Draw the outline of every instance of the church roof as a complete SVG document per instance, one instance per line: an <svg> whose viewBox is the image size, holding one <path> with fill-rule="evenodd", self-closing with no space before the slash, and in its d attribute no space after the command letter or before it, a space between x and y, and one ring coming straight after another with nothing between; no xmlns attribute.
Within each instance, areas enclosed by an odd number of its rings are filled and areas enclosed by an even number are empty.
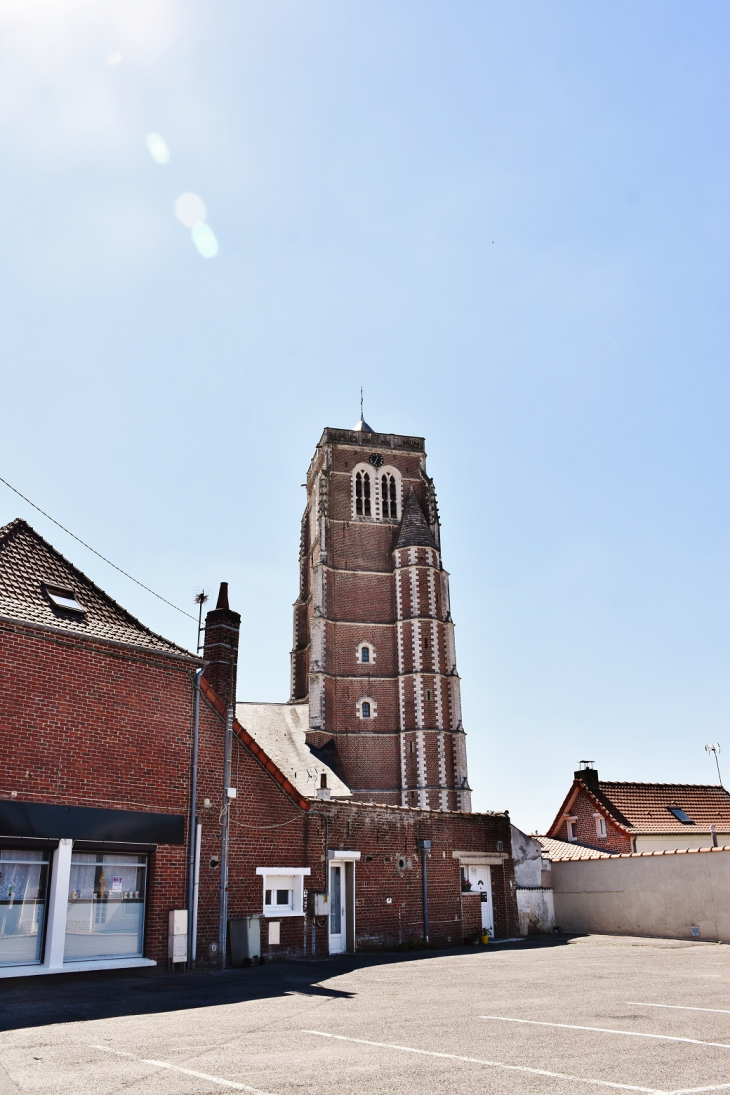
<svg viewBox="0 0 730 1095"><path fill-rule="evenodd" d="M302 796L316 798L322 774L327 776L327 786L333 798L346 798L351 796L351 791L334 770L323 759L310 749L306 741L306 733L309 728L309 704L237 702L236 715L239 722L284 774Z"/></svg>
<svg viewBox="0 0 730 1095"><path fill-rule="evenodd" d="M432 534L412 486L409 491L403 512L398 537L396 544L396 549L418 546L423 546L435 549L436 545Z"/></svg>
<svg viewBox="0 0 730 1095"><path fill-rule="evenodd" d="M18 519L0 528L0 617L24 623L48 627L91 639L105 640L196 660L194 655L149 630L88 578L22 519Z"/></svg>
<svg viewBox="0 0 730 1095"><path fill-rule="evenodd" d="M360 420L354 428L354 432L363 432L372 433L376 432L372 428L364 419L362 416Z"/></svg>

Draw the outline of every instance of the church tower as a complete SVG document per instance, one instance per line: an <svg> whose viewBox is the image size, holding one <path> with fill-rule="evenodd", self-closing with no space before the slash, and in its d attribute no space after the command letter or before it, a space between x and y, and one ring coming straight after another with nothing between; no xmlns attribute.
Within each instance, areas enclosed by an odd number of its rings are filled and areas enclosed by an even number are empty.
<svg viewBox="0 0 730 1095"><path fill-rule="evenodd" d="M309 745L327 755L358 800L435 809L470 811L471 806L447 573L441 565L439 519L433 481L427 476L424 439L377 433L362 419L353 431L325 428L307 474L307 501L301 528L299 596L294 606L294 637L291 704L309 704Z"/></svg>

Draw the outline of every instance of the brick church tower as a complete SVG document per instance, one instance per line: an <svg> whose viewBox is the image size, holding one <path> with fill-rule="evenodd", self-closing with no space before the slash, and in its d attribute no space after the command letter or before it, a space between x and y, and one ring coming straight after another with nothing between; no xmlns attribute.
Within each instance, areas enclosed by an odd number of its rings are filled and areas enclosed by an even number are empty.
<svg viewBox="0 0 730 1095"><path fill-rule="evenodd" d="M471 806L447 573L441 566L439 517L433 482L427 475L424 439L376 433L362 419L354 431L325 428L307 475L307 501L301 528L299 597L294 606L294 638L291 704L309 704L308 744L328 756L358 800L435 809L470 811Z"/></svg>

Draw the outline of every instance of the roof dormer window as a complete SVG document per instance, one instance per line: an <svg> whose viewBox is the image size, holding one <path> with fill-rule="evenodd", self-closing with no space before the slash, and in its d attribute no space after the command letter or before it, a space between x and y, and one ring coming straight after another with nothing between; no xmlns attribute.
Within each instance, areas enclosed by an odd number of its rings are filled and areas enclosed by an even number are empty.
<svg viewBox="0 0 730 1095"><path fill-rule="evenodd" d="M62 586L47 582L43 582L43 589L52 603L58 608L82 615L86 615L87 609L77 600L75 592L72 588L66 586Z"/></svg>

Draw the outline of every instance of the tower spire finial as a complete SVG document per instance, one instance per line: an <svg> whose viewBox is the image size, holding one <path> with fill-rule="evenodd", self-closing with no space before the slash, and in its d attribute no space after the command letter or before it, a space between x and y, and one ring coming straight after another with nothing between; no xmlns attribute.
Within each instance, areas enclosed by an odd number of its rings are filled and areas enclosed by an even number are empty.
<svg viewBox="0 0 730 1095"><path fill-rule="evenodd" d="M360 398L361 412L361 420L364 420L364 407L363 392L363 388L361 385L361 394Z"/></svg>

